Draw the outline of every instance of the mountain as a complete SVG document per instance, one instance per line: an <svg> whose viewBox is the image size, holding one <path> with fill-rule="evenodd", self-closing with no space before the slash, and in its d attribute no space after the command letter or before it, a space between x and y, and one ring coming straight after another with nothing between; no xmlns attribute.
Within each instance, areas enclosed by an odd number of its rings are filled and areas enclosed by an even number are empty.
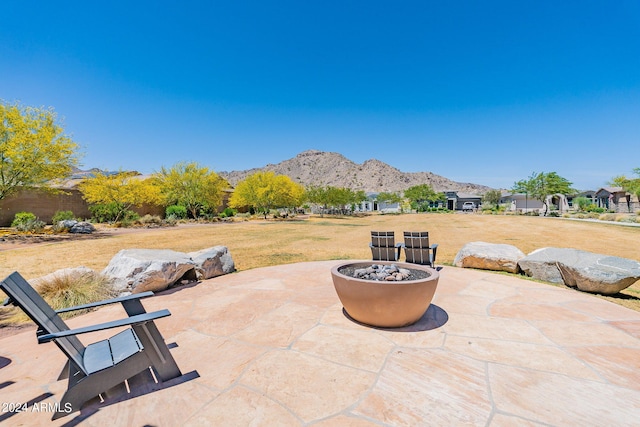
<svg viewBox="0 0 640 427"><path fill-rule="evenodd" d="M338 153L310 150L301 153L291 159L285 160L277 164L268 164L264 167L241 171L223 172L218 173L223 177L233 186L251 174L261 171L271 171L277 174L289 176L292 180L305 186L312 185L342 187L369 192L390 192L403 191L410 187L421 184L428 184L436 191L456 191L481 195L492 188L482 185L456 182L430 172L421 172L411 173L403 172L379 160L373 159L368 160L361 164L357 164Z"/></svg>

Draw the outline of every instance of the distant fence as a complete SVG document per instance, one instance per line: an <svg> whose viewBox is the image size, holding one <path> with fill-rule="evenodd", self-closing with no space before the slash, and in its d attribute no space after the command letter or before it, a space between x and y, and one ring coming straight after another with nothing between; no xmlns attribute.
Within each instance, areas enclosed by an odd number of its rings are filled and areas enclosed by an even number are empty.
<svg viewBox="0 0 640 427"><path fill-rule="evenodd" d="M51 224L53 215L58 211L72 211L76 218L90 219L91 213L85 200L83 199L80 191L76 189L66 189L63 193L53 194L41 191L33 190L23 190L1 201L0 202L0 227L9 227L17 212L30 212L46 223ZM132 209L141 215L149 214L154 215L164 216L164 208L158 206L144 205L141 207L135 207Z"/></svg>

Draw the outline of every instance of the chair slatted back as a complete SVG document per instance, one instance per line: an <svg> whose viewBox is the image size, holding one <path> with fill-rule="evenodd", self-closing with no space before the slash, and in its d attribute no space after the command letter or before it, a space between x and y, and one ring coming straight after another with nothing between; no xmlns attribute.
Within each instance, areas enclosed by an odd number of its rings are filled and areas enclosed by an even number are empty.
<svg viewBox="0 0 640 427"><path fill-rule="evenodd" d="M371 236L372 242L371 246L373 258L374 260L389 261L395 261L396 257L395 236L393 231L382 232L376 231L371 231Z"/></svg>
<svg viewBox="0 0 640 427"><path fill-rule="evenodd" d="M69 328L66 324L41 296L18 272L14 272L6 278L0 284L0 289L9 296L10 302L22 309L36 324L39 329L39 333L52 333L69 330ZM58 338L54 340L58 346L67 356L71 360L79 367L84 370L84 366L82 361L85 348L78 338L73 336Z"/></svg>
<svg viewBox="0 0 640 427"><path fill-rule="evenodd" d="M404 232L404 237L405 253L407 258L407 262L419 264L430 264L429 251L430 247L429 242L429 232Z"/></svg>
<svg viewBox="0 0 640 427"><path fill-rule="evenodd" d="M383 232L371 231L372 244L374 247L395 248L395 237L393 231L389 232Z"/></svg>

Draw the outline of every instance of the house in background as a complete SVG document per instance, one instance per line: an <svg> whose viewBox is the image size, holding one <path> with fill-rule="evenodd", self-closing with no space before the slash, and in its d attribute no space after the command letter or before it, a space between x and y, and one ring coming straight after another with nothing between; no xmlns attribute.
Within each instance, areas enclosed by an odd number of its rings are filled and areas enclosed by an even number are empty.
<svg viewBox="0 0 640 427"><path fill-rule="evenodd" d="M482 196L473 194L465 193L454 191L447 191L445 192L447 203L447 210L463 210L463 203L468 202L473 203L475 208L479 208L482 203Z"/></svg>
<svg viewBox="0 0 640 427"><path fill-rule="evenodd" d="M550 212L546 211L557 211L560 213L568 212L570 209L568 197L562 194L555 194L547 196L545 200L546 204L523 193L504 193L500 200L500 204L507 204L508 206L507 210L513 212L522 213L524 214L532 212L536 212L542 215L546 215Z"/></svg>
<svg viewBox="0 0 640 427"><path fill-rule="evenodd" d="M595 194L595 203L600 207L618 213L631 213L640 211L640 204L637 196L626 192L622 187L602 187Z"/></svg>
<svg viewBox="0 0 640 427"><path fill-rule="evenodd" d="M376 199L379 193L366 193L367 199L356 206L355 212L374 212L393 213L397 213L401 212L401 208L400 203L390 203L380 202Z"/></svg>

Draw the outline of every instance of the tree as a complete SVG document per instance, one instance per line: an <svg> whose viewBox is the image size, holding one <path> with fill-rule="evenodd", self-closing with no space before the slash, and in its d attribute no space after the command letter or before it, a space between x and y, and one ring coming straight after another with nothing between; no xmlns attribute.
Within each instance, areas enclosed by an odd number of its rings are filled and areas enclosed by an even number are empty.
<svg viewBox="0 0 640 427"><path fill-rule="evenodd" d="M304 198L304 189L301 185L294 182L287 176L283 175L277 175L273 172L257 172L238 183L230 199L229 203L231 207L238 208L246 206L252 206L258 211L263 212L265 220L270 210L277 208L289 208L299 206L302 202Z"/></svg>
<svg viewBox="0 0 640 427"><path fill-rule="evenodd" d="M347 188L328 186L324 187L316 186L310 186L306 188L305 196L305 200L313 204L322 206L321 212L321 216L323 216L325 211L329 206L338 209L344 213L347 209L346 207L349 205L353 206L367 199L365 192L362 190L355 191Z"/></svg>
<svg viewBox="0 0 640 427"><path fill-rule="evenodd" d="M20 189L35 188L50 190L50 181L58 179L63 179L69 176L78 162L76 151L79 146L63 133L63 128L56 122L57 116L53 109L22 107L18 104L10 105L0 101L0 201Z"/></svg>
<svg viewBox="0 0 640 427"><path fill-rule="evenodd" d="M162 200L159 187L154 179L141 180L137 172L118 172L120 173L110 175L99 173L92 177L84 180L79 184L78 188L83 193L83 197L89 204L108 204L113 206L115 213L114 222L121 220L127 212L134 206L141 206L146 203L154 204L158 203Z"/></svg>
<svg viewBox="0 0 640 427"><path fill-rule="evenodd" d="M410 200L412 208L413 209L419 210L421 205L425 204L427 202L433 203L437 201L441 201L444 200L444 194L435 192L432 187L427 184L421 184L419 185L413 186L404 191L404 197Z"/></svg>
<svg viewBox="0 0 640 427"><path fill-rule="evenodd" d="M488 190L483 196L483 202L485 202L488 204L493 205L497 208L502 197L502 194L500 190Z"/></svg>
<svg viewBox="0 0 640 427"><path fill-rule="evenodd" d="M224 189L229 186L227 182L217 174L205 167L200 166L194 162L189 163L181 162L168 169L163 166L158 173L154 174L162 193L166 205L180 205L185 207L193 218L197 218L205 210L216 210L222 202Z"/></svg>
<svg viewBox="0 0 640 427"><path fill-rule="evenodd" d="M390 204L396 203L400 203L402 201L402 197L399 194L395 193L386 192L382 192L378 194L376 198L378 202Z"/></svg>
<svg viewBox="0 0 640 427"><path fill-rule="evenodd" d="M546 199L548 195L559 194L569 194L576 191L571 188L572 183L566 179L560 176L555 172L544 173L544 172L537 173L533 172L528 179L517 181L511 190L516 193L523 193L543 203L545 213L549 211Z"/></svg>
<svg viewBox="0 0 640 427"><path fill-rule="evenodd" d="M632 170L639 178L628 178L624 175L614 177L610 184L622 187L626 192L634 194L640 199L640 168L636 168Z"/></svg>

